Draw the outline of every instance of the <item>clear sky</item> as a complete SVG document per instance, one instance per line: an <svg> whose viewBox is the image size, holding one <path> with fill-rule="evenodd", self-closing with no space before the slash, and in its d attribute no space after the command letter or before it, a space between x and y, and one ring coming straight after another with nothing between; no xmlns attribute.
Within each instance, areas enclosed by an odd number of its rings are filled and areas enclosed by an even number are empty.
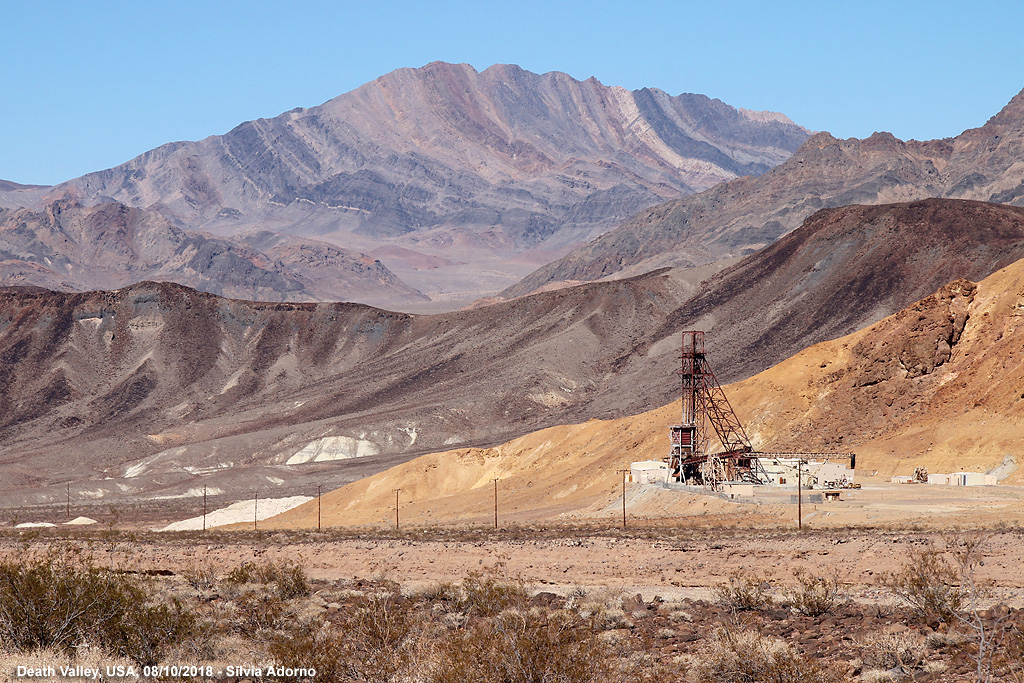
<svg viewBox="0 0 1024 683"><path fill-rule="evenodd" d="M947 137L983 123L1024 87L1024 4L1018 1L928 2L783 2L518 1L514 2L265 1L119 0L61 2L0 0L0 179L48 185L120 163L163 143L223 133L245 120L274 116L289 109L316 105L398 67L417 67L434 60L469 63L481 70L495 63L514 63L535 72L564 71L581 80L593 75L604 84L706 94L738 107L779 111L812 130L827 130L840 137L863 137L881 129L905 139Z"/></svg>

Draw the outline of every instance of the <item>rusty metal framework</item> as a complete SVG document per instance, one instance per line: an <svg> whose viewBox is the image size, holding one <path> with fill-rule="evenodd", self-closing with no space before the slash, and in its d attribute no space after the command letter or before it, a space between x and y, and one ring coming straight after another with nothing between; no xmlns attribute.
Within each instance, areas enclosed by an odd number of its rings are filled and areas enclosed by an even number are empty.
<svg viewBox="0 0 1024 683"><path fill-rule="evenodd" d="M767 478L739 420L709 365L705 351L703 331L682 331L681 362L682 406L681 423L670 427L670 451L668 459L670 475L677 481L702 484L718 490L724 481L739 481L751 483L764 483ZM722 447L722 452L709 453L710 437L712 428Z"/></svg>
<svg viewBox="0 0 1024 683"><path fill-rule="evenodd" d="M681 424L670 426L670 450L668 458L670 477L675 481L703 485L718 491L724 482L737 482L758 484L769 484L769 477L761 461L762 458L793 458L806 465L808 458L819 458L827 461L840 459L849 461L851 470L855 467L856 456L852 453L816 453L804 452L766 453L754 451L740 421L711 369L706 357L703 331L682 331L680 376L682 392ZM709 452L712 429L723 449L714 453Z"/></svg>

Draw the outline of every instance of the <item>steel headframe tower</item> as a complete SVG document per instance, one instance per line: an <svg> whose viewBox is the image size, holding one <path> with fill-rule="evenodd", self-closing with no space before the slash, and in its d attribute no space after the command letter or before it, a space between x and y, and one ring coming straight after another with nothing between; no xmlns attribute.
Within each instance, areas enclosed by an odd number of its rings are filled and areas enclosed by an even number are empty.
<svg viewBox="0 0 1024 683"><path fill-rule="evenodd" d="M722 481L743 481L751 483L762 483L763 470L736 415L708 363L705 352L703 331L682 331L681 361L682 407L681 424L670 426L670 442L669 467L671 476L678 481L698 483L718 489ZM715 454L708 453L712 428L722 445L723 451Z"/></svg>

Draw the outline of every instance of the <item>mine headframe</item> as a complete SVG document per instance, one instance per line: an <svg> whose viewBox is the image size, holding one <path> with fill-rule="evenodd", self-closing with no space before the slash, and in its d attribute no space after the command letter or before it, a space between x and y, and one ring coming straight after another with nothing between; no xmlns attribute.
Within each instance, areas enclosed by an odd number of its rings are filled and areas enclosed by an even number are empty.
<svg viewBox="0 0 1024 683"><path fill-rule="evenodd" d="M682 388L682 407L681 424L670 426L670 453L668 459L670 476L676 481L699 484L718 489L725 480L752 483L767 483L767 476L752 448L740 422L708 363L705 352L703 331L683 331L680 375ZM722 452L708 453L712 428L722 446Z"/></svg>

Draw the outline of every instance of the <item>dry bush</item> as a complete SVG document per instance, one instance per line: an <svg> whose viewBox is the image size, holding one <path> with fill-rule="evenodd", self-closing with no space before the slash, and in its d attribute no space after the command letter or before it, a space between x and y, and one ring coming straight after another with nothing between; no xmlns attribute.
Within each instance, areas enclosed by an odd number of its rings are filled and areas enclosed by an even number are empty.
<svg viewBox="0 0 1024 683"><path fill-rule="evenodd" d="M838 673L823 668L808 658L793 651L782 641L766 638L753 631L743 631L719 630L707 641L696 656L692 657L689 681L696 683L835 683L844 680Z"/></svg>
<svg viewBox="0 0 1024 683"><path fill-rule="evenodd" d="M280 599L287 600L310 595L311 587L307 576L302 566L290 560L286 560L278 563L269 561L259 562L246 562L230 571L223 581L227 584L236 586L255 583L273 585Z"/></svg>
<svg viewBox="0 0 1024 683"><path fill-rule="evenodd" d="M377 593L367 597L365 602L343 624L353 652L352 662L356 680L364 680L373 683L390 681L397 673L406 669L412 661L412 655L415 649L412 634L418 620L410 603L402 603L391 593Z"/></svg>
<svg viewBox="0 0 1024 683"><path fill-rule="evenodd" d="M461 594L457 605L459 610L469 615L484 616L493 616L507 609L525 605L530 597L530 590L521 580L505 581L490 574L479 572L470 572L461 582Z"/></svg>
<svg viewBox="0 0 1024 683"><path fill-rule="evenodd" d="M793 573L798 585L784 592L785 603L798 613L812 617L816 617L829 613L846 604L847 600L840 588L838 577L834 575L827 577L812 574L799 570Z"/></svg>
<svg viewBox="0 0 1024 683"><path fill-rule="evenodd" d="M188 585L197 590L202 591L213 589L216 586L217 580L216 572L213 567L201 565L197 563L183 569L181 574Z"/></svg>
<svg viewBox="0 0 1024 683"><path fill-rule="evenodd" d="M773 606L773 599L767 590L769 583L764 577L757 577L740 570L735 572L728 577L728 583L720 584L714 589L714 594L718 602L730 610L737 611L766 610Z"/></svg>
<svg viewBox="0 0 1024 683"><path fill-rule="evenodd" d="M875 634L861 644L862 648L861 658L865 667L887 670L900 669L908 671L920 668L924 663L927 653L927 647L922 636L908 632L903 633Z"/></svg>
<svg viewBox="0 0 1024 683"><path fill-rule="evenodd" d="M441 641L436 650L436 665L427 679L430 683L464 683L468 681L500 681L504 683L531 683L553 681L560 683L597 683L610 679L610 660L607 648L597 639L594 624L566 611L553 612L542 616L518 609L507 609L494 617L474 621L464 630L453 633Z"/></svg>
<svg viewBox="0 0 1024 683"><path fill-rule="evenodd" d="M146 583L137 576L96 567L91 558L73 546L61 544L52 547L46 553L17 562L0 562L0 639L10 648L23 651L45 648L71 653L83 643L94 643L111 656L125 657L140 665L155 664L172 643L194 632L196 618L176 600L166 603L153 603Z"/></svg>
<svg viewBox="0 0 1024 683"><path fill-rule="evenodd" d="M897 596L903 600L925 621L933 623L939 621L952 622L961 611L967 596L959 584L960 580L958 573L943 557L942 553L932 548L921 550L911 550L908 562L896 572L883 575L882 583Z"/></svg>
<svg viewBox="0 0 1024 683"><path fill-rule="evenodd" d="M283 633L276 634L271 640L269 647L270 657L277 663L285 667L298 668L313 667L316 671L316 680L320 683L334 683L339 681L352 680L347 676L351 668L348 664L348 652L346 636L322 619L313 622L297 624L291 629Z"/></svg>

